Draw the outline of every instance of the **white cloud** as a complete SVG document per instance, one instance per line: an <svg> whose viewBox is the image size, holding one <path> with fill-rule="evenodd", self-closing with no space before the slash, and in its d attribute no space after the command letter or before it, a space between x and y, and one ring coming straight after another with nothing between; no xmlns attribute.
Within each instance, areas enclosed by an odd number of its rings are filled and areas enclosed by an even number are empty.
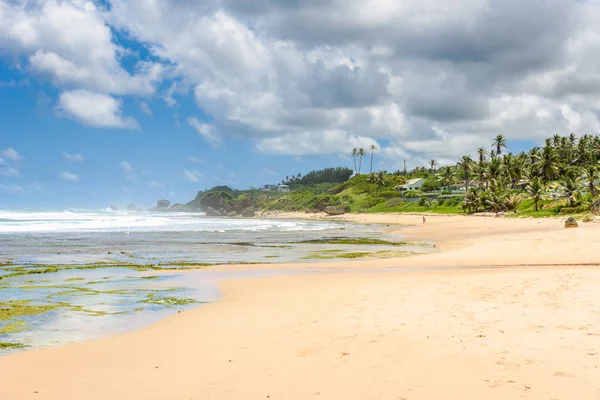
<svg viewBox="0 0 600 400"><path fill-rule="evenodd" d="M203 175L201 173L196 170L184 170L183 173L186 179L192 182L196 183L200 181Z"/></svg>
<svg viewBox="0 0 600 400"><path fill-rule="evenodd" d="M141 112L149 116L152 116L153 114L147 102L142 101L139 105L140 107Z"/></svg>
<svg viewBox="0 0 600 400"><path fill-rule="evenodd" d="M362 148L366 149L373 145L379 147L376 141L368 137L354 135L343 131L335 130L327 130L324 132L307 132L283 135L278 137L262 139L257 142L257 149L262 152L269 154L290 154L297 155L320 154L349 154L352 148Z"/></svg>
<svg viewBox="0 0 600 400"><path fill-rule="evenodd" d="M24 190L24 188L23 187L19 185L13 184L8 185L0 184L0 190L4 191L5 192L14 194L23 192Z"/></svg>
<svg viewBox="0 0 600 400"><path fill-rule="evenodd" d="M75 153L71 153L63 152L62 155L63 158L68 161L73 162L82 162L84 161L84 157L80 154Z"/></svg>
<svg viewBox="0 0 600 400"><path fill-rule="evenodd" d="M200 136L204 138L205 141L214 146L221 144L221 139L216 132L214 126L207 124L202 123L194 117L191 117L186 120L190 126L195 129Z"/></svg>
<svg viewBox="0 0 600 400"><path fill-rule="evenodd" d="M186 161L192 163L199 164L207 162L204 159L193 156L189 156L185 158Z"/></svg>
<svg viewBox="0 0 600 400"><path fill-rule="evenodd" d="M75 174L68 172L64 172L60 174L60 178L66 181L79 181L79 176Z"/></svg>
<svg viewBox="0 0 600 400"><path fill-rule="evenodd" d="M139 127L138 123L134 118L121 115L122 101L107 95L80 90L61 92L57 108L60 112L73 119L87 126L104 128L118 128L135 129Z"/></svg>
<svg viewBox="0 0 600 400"><path fill-rule="evenodd" d="M165 186L164 182L162 182L153 180L151 181L150 181L149 185L153 187L159 188L163 188Z"/></svg>
<svg viewBox="0 0 600 400"><path fill-rule="evenodd" d="M137 182L138 178L136 173L130 163L126 161L122 161L121 160L120 165L122 169L125 174L125 180L133 182Z"/></svg>
<svg viewBox="0 0 600 400"><path fill-rule="evenodd" d="M19 161L23 159L23 155L22 157L17 151L12 148L6 148L8 149L0 150L0 155L6 159L7 160L15 161Z"/></svg>
<svg viewBox="0 0 600 400"><path fill-rule="evenodd" d="M120 58L129 51L118 45L104 17L104 10L91 1L85 0L62 1L58 0L45 1L13 2L1 2L0 7L0 47L28 57L28 68L33 72L47 77L59 87L76 87L105 93L147 95L154 93L154 85L162 79L163 67L155 63L140 62L135 68L135 73L131 74L120 64Z"/></svg>

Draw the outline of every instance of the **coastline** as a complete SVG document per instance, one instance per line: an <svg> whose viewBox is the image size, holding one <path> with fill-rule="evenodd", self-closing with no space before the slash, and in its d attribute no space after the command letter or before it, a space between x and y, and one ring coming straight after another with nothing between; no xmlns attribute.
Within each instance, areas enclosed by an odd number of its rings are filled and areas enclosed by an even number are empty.
<svg viewBox="0 0 600 400"><path fill-rule="evenodd" d="M364 399L398 398L411 399L446 398L452 399L561 398L597 399L600 394L600 375L596 360L599 349L600 319L594 308L600 292L600 271L593 245L600 240L600 231L596 224L581 224L579 229L565 230L560 219L513 219L449 216L428 216L426 225L421 223L421 215L360 214L341 217L352 222L388 224L411 240L434 240L440 252L394 259L367 259L344 262L213 267L217 269L304 268L343 270L344 274L315 274L221 281L223 297L219 302L175 315L141 330L103 339L54 348L29 351L0 357L0 372L7 383L0 386L0 399L93 399L116 398L139 399L272 398L301 399L310 397ZM409 268L448 267L469 268L455 271L416 271ZM267 217L312 219L318 216L295 213ZM515 267L537 265L529 268L481 269L483 265ZM591 266L566 267L560 264Z"/></svg>

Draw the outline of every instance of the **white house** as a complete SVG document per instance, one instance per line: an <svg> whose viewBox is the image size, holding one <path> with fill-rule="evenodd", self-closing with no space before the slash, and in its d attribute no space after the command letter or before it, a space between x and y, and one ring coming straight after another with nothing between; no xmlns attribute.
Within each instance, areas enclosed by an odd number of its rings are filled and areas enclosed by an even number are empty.
<svg viewBox="0 0 600 400"><path fill-rule="evenodd" d="M288 192L290 191L290 187L287 185L281 184L277 186L277 191L280 192Z"/></svg>
<svg viewBox="0 0 600 400"><path fill-rule="evenodd" d="M425 179L421 178L417 178L415 179L411 179L406 182L406 184L398 186L396 189L400 191L405 191L420 190L425 181Z"/></svg>

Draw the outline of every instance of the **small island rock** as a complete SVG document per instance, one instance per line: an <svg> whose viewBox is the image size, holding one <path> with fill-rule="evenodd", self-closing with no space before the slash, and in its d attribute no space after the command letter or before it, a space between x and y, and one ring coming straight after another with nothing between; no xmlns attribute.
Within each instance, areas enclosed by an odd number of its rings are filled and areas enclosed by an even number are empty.
<svg viewBox="0 0 600 400"><path fill-rule="evenodd" d="M343 208L334 206L327 206L324 211L329 215L341 215L345 214L345 212Z"/></svg>
<svg viewBox="0 0 600 400"><path fill-rule="evenodd" d="M170 205L170 201L168 200L159 200L157 203L157 209L165 209L169 207Z"/></svg>
<svg viewBox="0 0 600 400"><path fill-rule="evenodd" d="M578 226L578 224L575 218L571 217L569 217L565 222L565 228L577 228Z"/></svg>

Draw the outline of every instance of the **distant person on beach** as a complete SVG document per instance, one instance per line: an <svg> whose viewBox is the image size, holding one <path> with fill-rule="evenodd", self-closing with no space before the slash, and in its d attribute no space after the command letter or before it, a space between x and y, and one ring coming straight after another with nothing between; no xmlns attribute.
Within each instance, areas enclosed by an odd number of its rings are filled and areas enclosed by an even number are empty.
<svg viewBox="0 0 600 400"><path fill-rule="evenodd" d="M423 216L423 224L427 223L426 222L426 218L427 217Z"/></svg>

